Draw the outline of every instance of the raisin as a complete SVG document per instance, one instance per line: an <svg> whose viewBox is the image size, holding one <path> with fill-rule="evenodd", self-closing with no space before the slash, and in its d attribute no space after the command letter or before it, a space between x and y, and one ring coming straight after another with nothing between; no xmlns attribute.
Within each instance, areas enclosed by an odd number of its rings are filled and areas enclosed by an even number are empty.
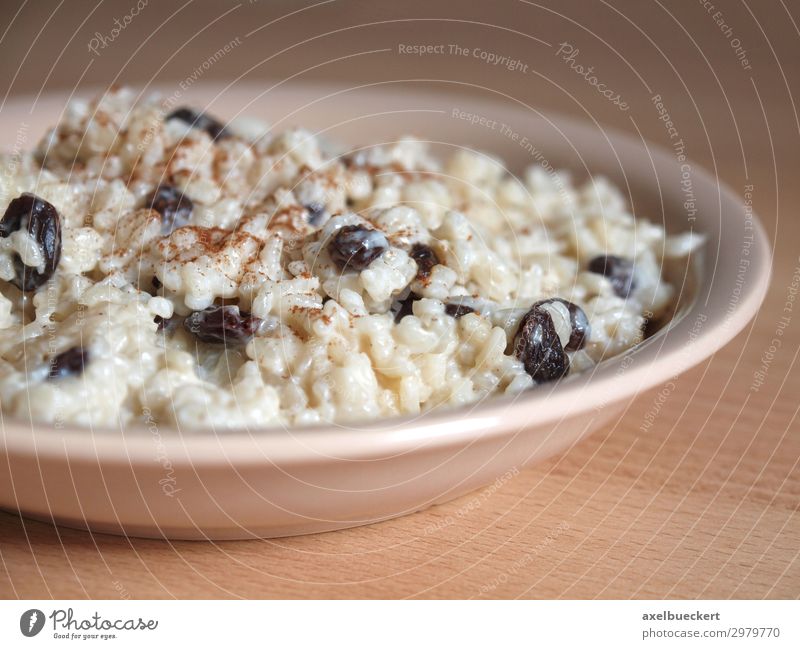
<svg viewBox="0 0 800 649"><path fill-rule="evenodd" d="M89 359L88 351L80 346L76 346L65 351L57 355L50 361L49 378L55 379L78 375L82 374Z"/></svg>
<svg viewBox="0 0 800 649"><path fill-rule="evenodd" d="M534 304L534 307L550 302L558 302L564 305L568 309L570 318L571 331L569 340L563 348L568 351L576 351L584 347L591 333L591 327L587 316L581 307L573 303L561 298L551 298L553 299L543 300Z"/></svg>
<svg viewBox="0 0 800 649"><path fill-rule="evenodd" d="M6 238L19 229L25 229L30 237L38 244L43 255L44 261L42 273L37 268L25 266L18 254L14 259L15 275L11 282L24 292L34 291L52 277L60 260L61 252L61 227L59 213L52 204L30 193L24 193L10 202L0 222L0 237Z"/></svg>
<svg viewBox="0 0 800 649"><path fill-rule="evenodd" d="M623 298L627 297L636 286L634 276L634 265L630 260L620 257L612 255L602 255L592 259L588 265L588 270L593 273L601 274L608 278L616 295Z"/></svg>
<svg viewBox="0 0 800 649"><path fill-rule="evenodd" d="M162 219L162 234L166 235L178 228L187 225L191 216L193 208L193 202L177 188L171 185L160 185L145 198L145 206L158 212Z"/></svg>
<svg viewBox="0 0 800 649"><path fill-rule="evenodd" d="M157 332L171 333L176 327L180 320L180 317L175 316L168 318L164 318L157 315L154 317L154 321L157 325Z"/></svg>
<svg viewBox="0 0 800 649"><path fill-rule="evenodd" d="M569 372L569 359L562 346L550 314L545 310L534 305L521 321L514 342L514 352L517 358L522 361L526 372L538 383L546 382L559 379Z"/></svg>
<svg viewBox="0 0 800 649"><path fill-rule="evenodd" d="M319 224L325 214L326 209L324 204L312 203L304 206L308 212L308 221L310 225L315 226Z"/></svg>
<svg viewBox="0 0 800 649"><path fill-rule="evenodd" d="M475 311L475 309L469 306L459 303L449 303L445 305L445 310L446 314L456 319L458 319L466 315Z"/></svg>
<svg viewBox="0 0 800 649"><path fill-rule="evenodd" d="M213 140L222 139L230 135L221 122L214 118L205 114L186 107L182 107L175 110L167 116L167 120L176 119L180 120L194 128L206 131Z"/></svg>
<svg viewBox="0 0 800 649"><path fill-rule="evenodd" d="M202 311L192 312L184 321L184 328L202 342L231 345L246 344L258 330L262 322L260 318L253 316L249 312L240 311L238 306L211 306Z"/></svg>
<svg viewBox="0 0 800 649"><path fill-rule="evenodd" d="M642 338L645 339L655 335L663 325L662 321L660 319L656 319L652 317L648 317L650 318L645 318L643 325L641 329L642 334Z"/></svg>
<svg viewBox="0 0 800 649"><path fill-rule="evenodd" d="M328 245L329 252L332 260L343 270L351 270L360 271L366 268L376 259L386 252L389 246L388 241L382 232L357 225L343 226L335 235Z"/></svg>
<svg viewBox="0 0 800 649"><path fill-rule="evenodd" d="M157 276L153 276L151 283L153 289L157 291L160 290L163 286L162 282L159 280Z"/></svg>
<svg viewBox="0 0 800 649"><path fill-rule="evenodd" d="M422 297L412 292L406 298L399 300L393 305L391 310L395 315L395 322L398 323L406 316L413 314L413 303Z"/></svg>
<svg viewBox="0 0 800 649"><path fill-rule="evenodd" d="M364 167L366 163L366 155L365 151L356 151L343 155L340 158L341 163L348 169L360 167Z"/></svg>
<svg viewBox="0 0 800 649"><path fill-rule="evenodd" d="M440 260L433 249L427 245L418 243L413 246L410 255L418 265L417 278L422 279L427 279L430 275L432 270L435 265L440 264Z"/></svg>

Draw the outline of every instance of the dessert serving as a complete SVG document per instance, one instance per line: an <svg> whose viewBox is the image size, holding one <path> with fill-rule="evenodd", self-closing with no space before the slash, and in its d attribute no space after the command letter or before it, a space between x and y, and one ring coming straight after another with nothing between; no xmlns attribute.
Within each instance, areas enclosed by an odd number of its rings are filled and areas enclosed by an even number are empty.
<svg viewBox="0 0 800 649"><path fill-rule="evenodd" d="M441 162L423 142L409 137L353 148L337 146L300 127L277 131L246 117L226 123L193 108L166 106L156 98L138 100L133 90L115 89L92 102L74 101L34 151L2 156L0 175L0 406L3 416L53 423L114 427L135 422L194 428L270 427L372 419L473 403L498 394L545 388L641 342L648 324L670 317L679 293L664 277L664 268L681 263L703 242L695 233L667 235L662 227L630 213L622 193L600 176L576 187L569 175L536 164L518 179L496 158L459 146Z"/></svg>

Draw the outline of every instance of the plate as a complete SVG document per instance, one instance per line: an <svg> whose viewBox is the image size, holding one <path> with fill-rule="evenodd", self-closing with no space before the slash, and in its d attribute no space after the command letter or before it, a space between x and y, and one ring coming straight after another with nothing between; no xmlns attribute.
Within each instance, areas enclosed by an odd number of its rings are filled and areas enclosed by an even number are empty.
<svg viewBox="0 0 800 649"><path fill-rule="evenodd" d="M634 213L662 223L672 234L692 228L708 237L702 253L670 280L679 288L682 298L671 322L630 352L600 364L591 371L511 397L497 397L473 406L360 424L215 432L160 429L154 425L116 430L54 427L3 418L0 457L0 506L33 518L100 532L170 539L237 539L285 536L352 527L407 514L453 498L563 451L616 416L633 398L709 357L745 327L764 299L770 276L770 244L756 217L746 212L741 199L706 171L668 151L597 124L541 112L510 97L481 89L468 96L442 83L389 83L343 88L325 84L267 84L198 85L184 91L164 86L162 93L226 119L245 114L266 119L279 129L302 124L328 139L354 144L382 142L406 132L431 141L442 153L464 145L499 155L516 172L531 164L572 170L577 180L598 174L607 176L628 194ZM1 112L3 150L12 150L24 125L28 148L57 120L67 103L67 95L9 99ZM694 201L687 205L687 187Z"/></svg>

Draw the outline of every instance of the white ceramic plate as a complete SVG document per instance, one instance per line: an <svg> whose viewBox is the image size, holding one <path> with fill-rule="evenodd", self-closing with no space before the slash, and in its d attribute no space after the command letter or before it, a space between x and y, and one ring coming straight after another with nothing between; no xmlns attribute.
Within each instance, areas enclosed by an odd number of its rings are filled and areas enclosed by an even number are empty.
<svg viewBox="0 0 800 649"><path fill-rule="evenodd" d="M0 506L36 518L97 531L179 539L227 539L290 535L343 528L394 517L443 502L489 482L510 469L528 465L562 451L616 415L630 399L707 358L742 330L763 301L771 270L767 237L755 219L747 270L741 278L745 214L741 199L695 165L688 169L696 204L696 220L688 219L681 182L687 175L672 153L590 123L539 114L535 108L486 91L470 98L432 89L428 84L386 84L344 90L322 85L192 87L179 103L199 106L227 120L242 113L270 120L278 129L303 124L336 141L373 144L407 132L437 142L441 150L465 145L498 154L516 171L535 162L573 170L578 178L603 173L629 194L635 213L665 223L669 232L683 232L691 226L709 237L703 253L682 276L672 277L684 296L676 319L627 355L602 363L596 370L510 398L494 398L474 407L356 425L214 433L136 428L123 431L49 427L3 418L0 457ZM21 123L25 123L29 148L62 113L66 95L10 100L0 113L5 151L12 148ZM454 107L499 121L532 141L544 162L512 138L495 130L452 117Z"/></svg>

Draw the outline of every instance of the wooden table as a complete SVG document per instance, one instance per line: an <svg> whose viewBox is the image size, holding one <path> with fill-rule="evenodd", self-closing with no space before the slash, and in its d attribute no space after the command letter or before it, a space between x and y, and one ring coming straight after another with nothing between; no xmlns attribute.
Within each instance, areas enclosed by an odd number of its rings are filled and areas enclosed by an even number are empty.
<svg viewBox="0 0 800 649"><path fill-rule="evenodd" d="M682 76L648 72L664 96L688 84L694 101L674 105L683 138L695 145L689 155L703 165L716 166L720 177L740 192L747 181L755 186L754 205L776 242L773 286L757 320L730 345L676 382L642 395L617 422L558 458L521 472L476 507L468 506L472 495L401 519L346 531L289 539L222 543L164 542L96 535L25 521L11 514L0 514L0 596L31 598L360 597L719 598L800 597L800 429L798 422L800 311L795 313L759 392L750 391L752 379L775 332L793 273L800 263L800 179L800 131L788 88L799 88L796 66L785 65L800 40L785 16L759 14L770 35L773 54L741 6L720 2L754 57L756 71L745 75L726 41L714 46L716 33L706 25L714 70L726 91L723 96L696 57L671 54ZM550 74L587 102L600 121L633 130L629 118L596 101L580 79L571 79L558 63L549 63ZM635 81L602 64L598 65L644 116L649 104ZM663 127L656 119L636 120L647 138L664 142ZM542 103L580 113L571 104L543 91ZM658 57L651 52L636 60L646 72ZM649 429L642 431L642 422L657 412ZM707 19L690 14L684 24ZM730 123L734 114L739 136Z"/></svg>

